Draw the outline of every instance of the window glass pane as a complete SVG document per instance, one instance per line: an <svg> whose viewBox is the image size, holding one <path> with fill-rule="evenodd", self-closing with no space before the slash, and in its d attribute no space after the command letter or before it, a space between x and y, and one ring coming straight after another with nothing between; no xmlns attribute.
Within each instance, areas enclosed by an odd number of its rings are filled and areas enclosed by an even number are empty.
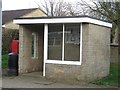
<svg viewBox="0 0 120 90"><path fill-rule="evenodd" d="M37 47L38 49L37 40L37 34L36 33L32 33L32 37L31 46L31 57L33 58L37 58Z"/></svg>
<svg viewBox="0 0 120 90"><path fill-rule="evenodd" d="M48 27L48 59L53 60L62 60L62 43L63 33L62 24L49 24Z"/></svg>
<svg viewBox="0 0 120 90"><path fill-rule="evenodd" d="M65 24L65 29L64 36L65 34L64 43L64 55L65 53L64 57L65 61L80 61L80 25L78 24Z"/></svg>
<svg viewBox="0 0 120 90"><path fill-rule="evenodd" d="M31 56L34 57L34 36L32 32L32 40L31 44L32 42L31 46L32 44L31 49Z"/></svg>

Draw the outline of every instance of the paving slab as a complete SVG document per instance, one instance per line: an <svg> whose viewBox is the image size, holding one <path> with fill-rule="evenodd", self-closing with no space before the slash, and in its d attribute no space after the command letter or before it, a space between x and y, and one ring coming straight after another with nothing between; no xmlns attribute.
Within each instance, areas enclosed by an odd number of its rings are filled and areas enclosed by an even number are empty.
<svg viewBox="0 0 120 90"><path fill-rule="evenodd" d="M42 76L40 72L34 72L32 73L24 74L17 76L3 76L2 81L2 88L103 88L103 86L99 86L92 84L85 83L77 84L62 82L58 82L53 80L54 81L49 80Z"/></svg>

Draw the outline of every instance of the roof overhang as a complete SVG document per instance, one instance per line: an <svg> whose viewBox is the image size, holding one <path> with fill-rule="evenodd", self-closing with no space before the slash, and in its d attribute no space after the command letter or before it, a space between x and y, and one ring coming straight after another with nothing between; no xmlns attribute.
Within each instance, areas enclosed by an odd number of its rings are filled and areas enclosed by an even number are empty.
<svg viewBox="0 0 120 90"><path fill-rule="evenodd" d="M56 18L52 17L54 18L49 18L46 17L42 18L25 18L15 19L13 22L17 24L43 24L47 23L45 24L56 23L90 23L99 25L109 27L111 28L112 26L112 24L108 22L96 19L88 17L73 17L75 18L71 17L65 17L59 18L61 17Z"/></svg>

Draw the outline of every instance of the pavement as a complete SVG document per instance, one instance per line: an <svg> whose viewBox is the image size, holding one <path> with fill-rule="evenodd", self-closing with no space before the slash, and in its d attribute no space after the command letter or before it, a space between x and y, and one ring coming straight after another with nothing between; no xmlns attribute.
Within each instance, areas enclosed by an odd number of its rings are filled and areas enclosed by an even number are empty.
<svg viewBox="0 0 120 90"><path fill-rule="evenodd" d="M17 76L13 76L3 75L2 80L2 88L105 88L102 86L98 86L93 84L85 83L86 82L82 83L77 83L76 85L76 83L60 82L52 80L49 80L42 76L43 75L39 72L34 72L32 73L24 74Z"/></svg>

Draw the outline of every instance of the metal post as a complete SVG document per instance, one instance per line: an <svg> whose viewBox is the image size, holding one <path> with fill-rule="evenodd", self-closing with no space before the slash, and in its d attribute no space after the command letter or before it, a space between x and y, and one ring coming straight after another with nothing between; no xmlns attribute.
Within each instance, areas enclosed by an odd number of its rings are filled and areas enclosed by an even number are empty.
<svg viewBox="0 0 120 90"><path fill-rule="evenodd" d="M1 58L2 54L1 56L2 52L2 0L0 0L0 73L1 71L1 60L2 62Z"/></svg>
<svg viewBox="0 0 120 90"><path fill-rule="evenodd" d="M47 56L48 49L47 51L48 47L48 24L45 24L44 27L44 61L43 65L44 63L43 68L43 76L45 76L45 71L46 73L45 67L46 61L48 58L47 59L48 54Z"/></svg>
<svg viewBox="0 0 120 90"><path fill-rule="evenodd" d="M1 70L2 66L1 68L2 63L1 65L2 61L2 57L1 59L2 55L2 0L0 0L0 90L2 87L2 77L1 79L2 75L2 68Z"/></svg>

